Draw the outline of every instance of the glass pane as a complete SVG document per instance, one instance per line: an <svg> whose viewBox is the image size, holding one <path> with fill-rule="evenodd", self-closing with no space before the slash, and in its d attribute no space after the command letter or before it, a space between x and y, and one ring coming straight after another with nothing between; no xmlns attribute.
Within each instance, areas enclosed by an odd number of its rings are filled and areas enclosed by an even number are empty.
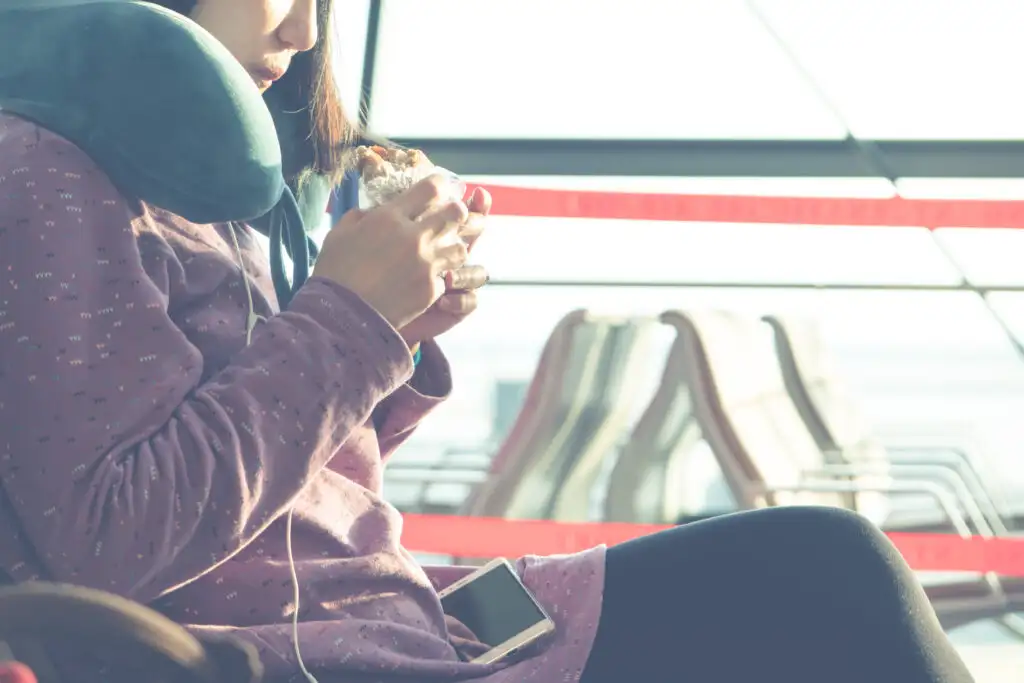
<svg viewBox="0 0 1024 683"><path fill-rule="evenodd" d="M896 193L891 182L881 178L801 178L719 177L624 177L607 175L582 177L562 176L464 176L468 182L480 184L533 188L646 193L734 195L753 196L838 197L869 198L890 198Z"/></svg>
<svg viewBox="0 0 1024 683"><path fill-rule="evenodd" d="M487 265L496 280L640 282L717 282L847 284L957 284L957 276L936 248L926 230L914 228L868 228L582 220L493 217L474 257Z"/></svg>
<svg viewBox="0 0 1024 683"><path fill-rule="evenodd" d="M958 263L971 283L980 286L1024 286L1024 270L1021 266L1024 261L1024 231L1004 229L983 230L977 229L944 229L936 231L935 235Z"/></svg>
<svg viewBox="0 0 1024 683"><path fill-rule="evenodd" d="M999 286L1024 286L1024 272L1019 265L1024 262L1024 231L1003 229L994 224L991 230L969 229L958 229L954 226L935 231L936 236L961 266L970 281L976 285ZM908 198L933 199L993 200L1020 200L1024 195L1024 179L921 179L907 178L897 182L900 195ZM1021 205L1024 212L1024 201Z"/></svg>
<svg viewBox="0 0 1024 683"><path fill-rule="evenodd" d="M896 185L901 196L913 199L963 199L1002 200L1021 200L1024 196L1024 179L968 178L902 178L897 181Z"/></svg>
<svg viewBox="0 0 1024 683"><path fill-rule="evenodd" d="M1010 332L1017 339L1024 343L1024 293L991 293L988 298L990 303L1006 324Z"/></svg>
<svg viewBox="0 0 1024 683"><path fill-rule="evenodd" d="M451 400L423 425L398 458L431 460L450 448L484 448L509 420L510 389L529 382L549 331L565 313L578 307L629 315L654 315L668 308L721 307L751 314L792 313L817 318L842 371L861 402L862 411L883 431L910 425L923 436L963 434L999 472L1009 494L1024 498L1024 471L1016 466L1024 425L1016 418L1024 409L1024 367L1002 329L978 297L969 293L835 292L638 287L511 287L498 285L483 291L481 311L441 341L452 360L456 388ZM648 223L495 218L475 257L501 279L713 281L797 280L953 284L959 280L924 229ZM503 178L494 181L528 186L643 191L813 196L891 196L892 188L883 181L719 179ZM953 230L938 231L947 245L980 283L1015 277L1010 261L1020 262L1020 233L1002 230ZM942 197L979 196L1008 191L950 182L936 186L900 187L905 195ZM992 300L1024 340L1024 295L993 295ZM646 370L644 386L654 390L669 338L664 338ZM643 409L649 394L637 398L635 413Z"/></svg>
<svg viewBox="0 0 1024 683"><path fill-rule="evenodd" d="M360 101L362 74L367 36L366 32L369 13L370 0L346 0L334 3L335 39L334 61L342 99L351 118L356 120Z"/></svg>
<svg viewBox="0 0 1024 683"><path fill-rule="evenodd" d="M883 139L1021 138L1024 134L1024 99L1011 84L1017 79L1018 66L1024 61L1024 43L1020 39L1020 28L1024 23L1024 3L1008 0L978 2L971 0L829 0L821 3L802 0L763 0L758 3L765 15L842 113L857 137Z"/></svg>
<svg viewBox="0 0 1024 683"><path fill-rule="evenodd" d="M413 137L608 138L839 138L845 133L740 0L674 0L670 2L590 2L586 0L429 0L388 0L384 6L371 124L374 130L385 135Z"/></svg>
<svg viewBox="0 0 1024 683"><path fill-rule="evenodd" d="M498 384L529 381L549 331L566 312L581 307L601 312L646 315L672 308L722 308L752 315L775 313L807 316L817 319L839 367L869 420L884 430L893 425L912 425L925 438L933 434L948 435L957 424L985 451L981 455L998 470L1009 491L1024 498L1024 471L1019 466L1019 445L1024 439L1024 426L1018 418L1024 408L1024 367L979 299L969 294L906 293L725 291L702 289L675 289L495 287L484 292L481 310L462 326L444 337L442 344L452 361L455 384L453 398L428 419L398 457L413 459L454 447L486 443L494 426L495 389ZM662 351L651 354L651 391L664 358ZM1013 300L1024 333L1024 296ZM637 397L637 410L643 409L650 393Z"/></svg>
<svg viewBox="0 0 1024 683"><path fill-rule="evenodd" d="M858 284L957 284L958 276L922 228L874 228L645 222L494 217L474 256L489 266L494 278L504 280L566 281L725 282L777 283L796 282ZM892 184L882 179L634 178L581 178L559 177L487 178L473 177L472 182L543 188L609 191L775 196L887 198L893 195Z"/></svg>

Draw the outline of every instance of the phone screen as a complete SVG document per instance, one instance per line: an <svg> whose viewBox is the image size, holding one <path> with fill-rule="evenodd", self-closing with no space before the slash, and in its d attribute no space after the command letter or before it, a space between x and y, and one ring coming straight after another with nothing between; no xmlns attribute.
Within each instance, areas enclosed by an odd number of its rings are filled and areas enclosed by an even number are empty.
<svg viewBox="0 0 1024 683"><path fill-rule="evenodd" d="M515 637L546 619L545 615L508 565L502 564L440 599L444 612L458 621L475 636L475 640L492 649Z"/></svg>

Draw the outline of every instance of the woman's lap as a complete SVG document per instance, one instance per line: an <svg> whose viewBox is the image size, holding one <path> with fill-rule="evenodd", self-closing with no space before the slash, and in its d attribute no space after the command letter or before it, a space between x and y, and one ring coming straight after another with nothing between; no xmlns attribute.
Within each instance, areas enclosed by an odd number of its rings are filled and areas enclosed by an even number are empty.
<svg viewBox="0 0 1024 683"><path fill-rule="evenodd" d="M594 548L587 551L570 555L520 558L515 564L524 583L548 612L556 624L556 631L552 640L541 655L525 660L481 683L546 683L577 680L587 662L597 630L601 613L602 595L605 583L605 548Z"/></svg>
<svg viewBox="0 0 1024 683"><path fill-rule="evenodd" d="M581 683L618 683L629 678L654 683L694 680L710 683L764 679L803 683L891 680L907 683L961 682L972 680L940 628L921 588L894 548L877 529L856 515L826 508L776 508L699 522L608 549L602 614L595 644Z"/></svg>

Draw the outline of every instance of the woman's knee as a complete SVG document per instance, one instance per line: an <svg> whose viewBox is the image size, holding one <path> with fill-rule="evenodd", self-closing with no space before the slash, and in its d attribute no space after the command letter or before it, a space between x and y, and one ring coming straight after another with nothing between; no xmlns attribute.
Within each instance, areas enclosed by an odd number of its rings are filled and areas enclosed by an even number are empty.
<svg viewBox="0 0 1024 683"><path fill-rule="evenodd" d="M885 538L876 525L861 515L846 509L822 506L785 506L760 510L752 514L759 516L763 522L774 526L778 533L789 534L802 538L826 538L857 543L866 541L873 543Z"/></svg>
<svg viewBox="0 0 1024 683"><path fill-rule="evenodd" d="M787 561L794 565L802 564L809 569L825 570L834 576L838 573L854 573L865 578L870 575L879 575L909 577L910 573L899 553L881 530L873 522L858 514L844 509L821 507L780 507L760 511L762 529L771 529L769 536L777 543L780 554L788 554Z"/></svg>
<svg viewBox="0 0 1024 683"><path fill-rule="evenodd" d="M835 578L863 573L892 575L894 571L901 571L902 560L891 544L875 525L860 515L839 508L790 506L738 513L685 526L627 543L610 549L608 567L613 575L641 571L670 571L674 572L723 571L722 558L748 557L753 562L729 566L729 571L743 572L774 576L829 575Z"/></svg>
<svg viewBox="0 0 1024 683"><path fill-rule="evenodd" d="M860 515L839 508L786 506L732 514L676 528L670 531L634 541L612 549L611 555L631 565L641 561L645 563L652 557L658 557L662 563L693 567L697 557L713 563L723 556L756 558L756 565L762 570L778 569L790 571L801 566L853 562L857 564L889 557L894 551L888 540L875 525Z"/></svg>

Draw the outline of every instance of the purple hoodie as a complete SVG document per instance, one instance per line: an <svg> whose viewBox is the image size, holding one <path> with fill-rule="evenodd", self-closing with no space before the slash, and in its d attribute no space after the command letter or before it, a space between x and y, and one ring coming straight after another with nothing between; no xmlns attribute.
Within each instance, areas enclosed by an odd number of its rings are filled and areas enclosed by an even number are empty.
<svg viewBox="0 0 1024 683"><path fill-rule="evenodd" d="M557 635L541 654L502 670L459 662L450 644L435 588L456 579L465 569L422 569L400 545L401 515L381 497L382 464L450 390L450 370L437 345L427 343L416 374L406 345L394 329L360 298L328 280L313 278L298 292L288 311L278 314L265 258L244 225L237 234L257 313L266 317L245 345L246 289L228 225L199 226L155 208L127 202L75 145L26 121L0 113L0 480L0 567L19 581L39 578L101 588L148 604L195 629L227 627L259 648L270 680L297 679L290 621L294 606L285 542L285 512L295 506L292 540L301 591L299 641L304 660L321 683L477 679L491 683L577 681L595 636L603 587L604 549L558 558L522 558L517 568L559 625Z"/></svg>

